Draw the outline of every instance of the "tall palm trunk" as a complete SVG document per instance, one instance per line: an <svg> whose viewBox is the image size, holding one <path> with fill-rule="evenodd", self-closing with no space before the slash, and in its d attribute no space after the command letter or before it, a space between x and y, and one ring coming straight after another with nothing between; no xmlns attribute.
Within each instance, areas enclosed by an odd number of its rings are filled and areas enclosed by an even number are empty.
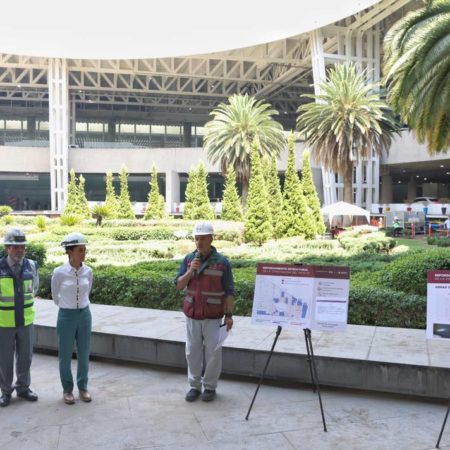
<svg viewBox="0 0 450 450"><path fill-rule="evenodd" d="M348 203L353 204L353 163L349 162L346 167L343 176L343 201Z"/></svg>
<svg viewBox="0 0 450 450"><path fill-rule="evenodd" d="M245 207L247 202L248 192L249 184L248 180L243 180L242 183L242 189L241 202L243 207Z"/></svg>

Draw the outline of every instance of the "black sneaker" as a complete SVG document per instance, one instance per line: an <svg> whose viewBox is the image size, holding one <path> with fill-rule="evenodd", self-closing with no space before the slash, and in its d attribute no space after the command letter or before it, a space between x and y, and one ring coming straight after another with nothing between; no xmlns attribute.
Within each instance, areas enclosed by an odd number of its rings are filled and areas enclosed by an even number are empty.
<svg viewBox="0 0 450 450"><path fill-rule="evenodd" d="M192 402L196 400L201 394L202 393L198 390L194 388L193 388L189 390L185 397L185 400L189 402Z"/></svg>
<svg viewBox="0 0 450 450"><path fill-rule="evenodd" d="M9 405L11 399L11 395L7 394L2 394L0 398L0 407L5 407Z"/></svg>
<svg viewBox="0 0 450 450"><path fill-rule="evenodd" d="M23 392L17 393L17 396L25 400L32 402L34 402L38 400L38 397L31 389L27 389L27 390Z"/></svg>
<svg viewBox="0 0 450 450"><path fill-rule="evenodd" d="M213 401L216 395L216 391L215 390L205 389L202 395L202 401L208 402Z"/></svg>

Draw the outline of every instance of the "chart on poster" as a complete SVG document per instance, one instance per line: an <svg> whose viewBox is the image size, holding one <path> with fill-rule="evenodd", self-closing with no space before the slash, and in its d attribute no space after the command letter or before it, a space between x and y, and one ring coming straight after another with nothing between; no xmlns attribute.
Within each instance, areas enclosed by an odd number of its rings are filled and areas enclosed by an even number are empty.
<svg viewBox="0 0 450 450"><path fill-rule="evenodd" d="M349 282L349 269L345 267L285 264L258 263L252 314L252 324L279 325L286 327L296 327L320 330L345 330L347 322Z"/></svg>
<svg viewBox="0 0 450 450"><path fill-rule="evenodd" d="M427 273L427 338L432 339L450 339L450 270L429 270Z"/></svg>

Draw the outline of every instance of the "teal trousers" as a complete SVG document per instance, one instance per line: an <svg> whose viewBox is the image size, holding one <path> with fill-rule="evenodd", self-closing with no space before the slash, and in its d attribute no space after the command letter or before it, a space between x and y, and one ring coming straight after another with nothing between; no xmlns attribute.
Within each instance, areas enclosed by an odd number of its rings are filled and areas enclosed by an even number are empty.
<svg viewBox="0 0 450 450"><path fill-rule="evenodd" d="M76 343L77 357L77 386L79 390L87 390L89 363L90 346L92 323L92 318L89 306L83 309L59 309L57 324L59 367L61 383L65 393L71 393L74 387L74 383L71 368L71 363L74 346Z"/></svg>

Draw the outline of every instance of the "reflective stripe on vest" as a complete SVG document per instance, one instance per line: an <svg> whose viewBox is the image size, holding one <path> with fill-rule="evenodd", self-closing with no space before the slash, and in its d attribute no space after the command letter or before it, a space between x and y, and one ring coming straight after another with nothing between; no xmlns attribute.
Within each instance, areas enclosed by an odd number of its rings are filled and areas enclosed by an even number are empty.
<svg viewBox="0 0 450 450"><path fill-rule="evenodd" d="M205 269L204 272L205 275L221 276L223 275L223 271L219 270L211 269Z"/></svg>
<svg viewBox="0 0 450 450"><path fill-rule="evenodd" d="M223 270L219 270L224 266L220 263L215 265L215 269L206 269L191 279L187 288L183 306L183 310L186 316L197 320L223 318L224 313L224 307L225 293L223 289L222 278Z"/></svg>

